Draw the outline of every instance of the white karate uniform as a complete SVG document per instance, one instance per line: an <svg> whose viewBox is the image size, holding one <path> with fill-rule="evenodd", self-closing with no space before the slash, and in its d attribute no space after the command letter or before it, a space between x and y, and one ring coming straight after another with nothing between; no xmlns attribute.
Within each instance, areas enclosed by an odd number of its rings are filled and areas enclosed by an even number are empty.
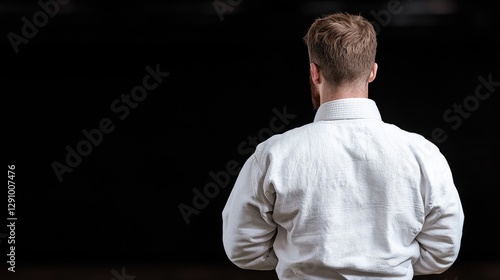
<svg viewBox="0 0 500 280"><path fill-rule="evenodd" d="M446 159L435 145L421 136L384 122L374 101L367 98L346 98L323 103L318 109L313 122L274 136L261 143L243 165L223 211L223 245L228 258L240 268L255 270L275 270L280 280L367 279L412 279L414 275L442 273L454 263L459 252L464 220L464 215L459 195Z"/></svg>

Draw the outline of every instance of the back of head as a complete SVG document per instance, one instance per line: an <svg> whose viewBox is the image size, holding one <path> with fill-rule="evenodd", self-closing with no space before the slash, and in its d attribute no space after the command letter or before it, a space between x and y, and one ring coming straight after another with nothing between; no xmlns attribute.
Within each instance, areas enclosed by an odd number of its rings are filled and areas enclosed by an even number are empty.
<svg viewBox="0 0 500 280"><path fill-rule="evenodd" d="M371 23L361 16L344 13L335 13L317 19L313 22L304 38L306 44L308 49L310 62L316 64L322 72L327 83L332 86L362 82L367 82L369 75L375 61L377 44L376 33Z"/></svg>

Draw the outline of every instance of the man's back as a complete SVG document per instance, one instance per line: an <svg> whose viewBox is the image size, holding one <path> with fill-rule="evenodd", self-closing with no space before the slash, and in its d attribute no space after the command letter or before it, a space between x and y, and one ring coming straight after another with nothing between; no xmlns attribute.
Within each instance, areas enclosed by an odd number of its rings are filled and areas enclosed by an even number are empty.
<svg viewBox="0 0 500 280"><path fill-rule="evenodd" d="M261 269L271 269L267 265L276 256L276 270L280 279L345 279L411 279L414 274L439 273L447 269L456 259L460 241L463 216L459 198L447 162L435 146L419 135L404 131L395 126L382 121L376 105L371 99L353 98L328 102L319 109L314 122L273 137L262 143L242 169L242 177L248 176L259 182L254 189L252 205L258 209L254 214L262 216L271 229L275 227L273 238L268 240L273 251L261 268L254 262L250 268ZM251 217L240 217L235 213L229 218L229 212L248 202L246 197L231 196L225 209L225 247L229 257L242 267L247 267L245 252L231 250L245 247L246 237L251 238L262 225L251 225ZM237 180L234 192L250 186ZM253 164L257 166L258 174L245 174Z"/></svg>
<svg viewBox="0 0 500 280"><path fill-rule="evenodd" d="M413 275L442 273L452 265L458 256L462 234L464 214L448 163L437 147L423 137L383 122L375 102L368 98L368 86L377 77L378 65L375 61L377 43L375 30L369 21L361 16L342 13L334 13L315 19L304 37L309 57L311 95L313 107L316 111L314 122L272 137L260 144L243 166L223 211L223 242L226 253L230 260L241 268L259 270L275 270L281 280L348 279L412 279Z"/></svg>

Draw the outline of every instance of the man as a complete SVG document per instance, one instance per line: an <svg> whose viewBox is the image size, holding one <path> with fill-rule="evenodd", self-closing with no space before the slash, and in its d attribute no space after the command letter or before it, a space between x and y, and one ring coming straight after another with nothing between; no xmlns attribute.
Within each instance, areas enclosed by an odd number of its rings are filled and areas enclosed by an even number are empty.
<svg viewBox="0 0 500 280"><path fill-rule="evenodd" d="M279 279L412 279L414 275L439 274L447 270L455 261L459 252L464 220L462 205L448 163L437 147L423 137L382 121L376 103L368 97L368 84L375 79L377 71L375 60L377 43L374 29L368 21L360 16L336 13L315 20L304 38L309 54L313 106L317 111L313 122L272 137L261 143L245 163L240 172L223 211L223 245L229 259L240 268L255 270L276 270Z"/></svg>

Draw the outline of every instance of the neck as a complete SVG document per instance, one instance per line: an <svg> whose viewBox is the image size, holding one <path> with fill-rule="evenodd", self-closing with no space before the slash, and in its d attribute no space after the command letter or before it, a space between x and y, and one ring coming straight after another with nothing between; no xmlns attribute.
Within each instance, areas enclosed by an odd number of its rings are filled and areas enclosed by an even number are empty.
<svg viewBox="0 0 500 280"><path fill-rule="evenodd" d="M333 88L328 87L323 89L320 93L321 99L321 104L330 101L347 98L368 98L368 88L366 84L366 86L352 85L344 85L346 86L341 86Z"/></svg>

